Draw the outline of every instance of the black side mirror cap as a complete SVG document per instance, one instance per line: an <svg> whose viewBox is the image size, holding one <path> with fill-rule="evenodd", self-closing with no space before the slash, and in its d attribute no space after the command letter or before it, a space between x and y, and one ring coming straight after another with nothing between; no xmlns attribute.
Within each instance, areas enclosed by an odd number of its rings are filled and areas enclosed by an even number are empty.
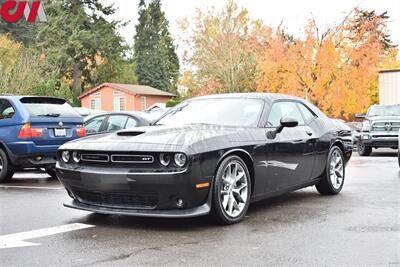
<svg viewBox="0 0 400 267"><path fill-rule="evenodd" d="M275 130L267 132L267 138L270 139L274 139L278 133L279 133L286 127L290 128L298 126L298 122L296 119L288 117L281 118L280 123L280 124Z"/></svg>

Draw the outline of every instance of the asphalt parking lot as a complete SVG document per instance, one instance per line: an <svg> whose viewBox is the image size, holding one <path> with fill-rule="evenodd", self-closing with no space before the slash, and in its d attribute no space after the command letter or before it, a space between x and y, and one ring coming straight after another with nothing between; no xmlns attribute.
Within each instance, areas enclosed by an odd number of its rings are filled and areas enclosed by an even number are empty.
<svg viewBox="0 0 400 267"><path fill-rule="evenodd" d="M400 174L395 152L389 151L377 151L370 157L353 156L348 166L344 188L339 196L321 197L314 188L307 188L276 198L252 204L244 222L231 226L218 226L206 217L180 220L98 215L65 208L61 204L69 198L58 182L40 173L20 173L12 184L0 185L0 266L133 266L137 265L200 266L276 266L400 266Z"/></svg>

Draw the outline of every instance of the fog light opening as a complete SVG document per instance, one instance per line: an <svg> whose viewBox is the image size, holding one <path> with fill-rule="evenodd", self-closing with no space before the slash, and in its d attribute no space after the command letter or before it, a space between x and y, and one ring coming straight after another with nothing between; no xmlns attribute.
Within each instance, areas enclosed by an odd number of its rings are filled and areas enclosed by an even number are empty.
<svg viewBox="0 0 400 267"><path fill-rule="evenodd" d="M176 205L178 208L182 208L184 205L184 201L182 199L178 198L176 201Z"/></svg>

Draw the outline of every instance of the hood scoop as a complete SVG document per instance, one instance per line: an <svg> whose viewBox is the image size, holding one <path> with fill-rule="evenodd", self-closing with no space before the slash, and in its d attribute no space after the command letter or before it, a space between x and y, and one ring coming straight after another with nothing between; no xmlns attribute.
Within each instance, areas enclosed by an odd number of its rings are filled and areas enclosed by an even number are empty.
<svg viewBox="0 0 400 267"><path fill-rule="evenodd" d="M116 133L118 134L116 135L121 136L137 136L142 134L146 132L143 131L121 131Z"/></svg>

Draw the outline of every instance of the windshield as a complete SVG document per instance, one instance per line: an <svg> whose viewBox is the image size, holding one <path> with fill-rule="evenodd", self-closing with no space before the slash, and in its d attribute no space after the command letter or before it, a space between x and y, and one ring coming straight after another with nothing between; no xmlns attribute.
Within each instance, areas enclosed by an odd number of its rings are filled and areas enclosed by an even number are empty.
<svg viewBox="0 0 400 267"><path fill-rule="evenodd" d="M66 100L59 99L55 99L43 97L27 97L20 99L20 101L31 116L36 117L81 117L69 104L64 101Z"/></svg>
<svg viewBox="0 0 400 267"><path fill-rule="evenodd" d="M171 110L163 117L154 124L157 125L171 125L194 124L211 124L233 126L257 126L262 109L265 101L258 99L216 98L218 99L207 99L187 101L180 104Z"/></svg>
<svg viewBox="0 0 400 267"><path fill-rule="evenodd" d="M376 116L400 116L400 106L398 105L394 105L392 106L372 106L369 111L368 114L369 117Z"/></svg>

